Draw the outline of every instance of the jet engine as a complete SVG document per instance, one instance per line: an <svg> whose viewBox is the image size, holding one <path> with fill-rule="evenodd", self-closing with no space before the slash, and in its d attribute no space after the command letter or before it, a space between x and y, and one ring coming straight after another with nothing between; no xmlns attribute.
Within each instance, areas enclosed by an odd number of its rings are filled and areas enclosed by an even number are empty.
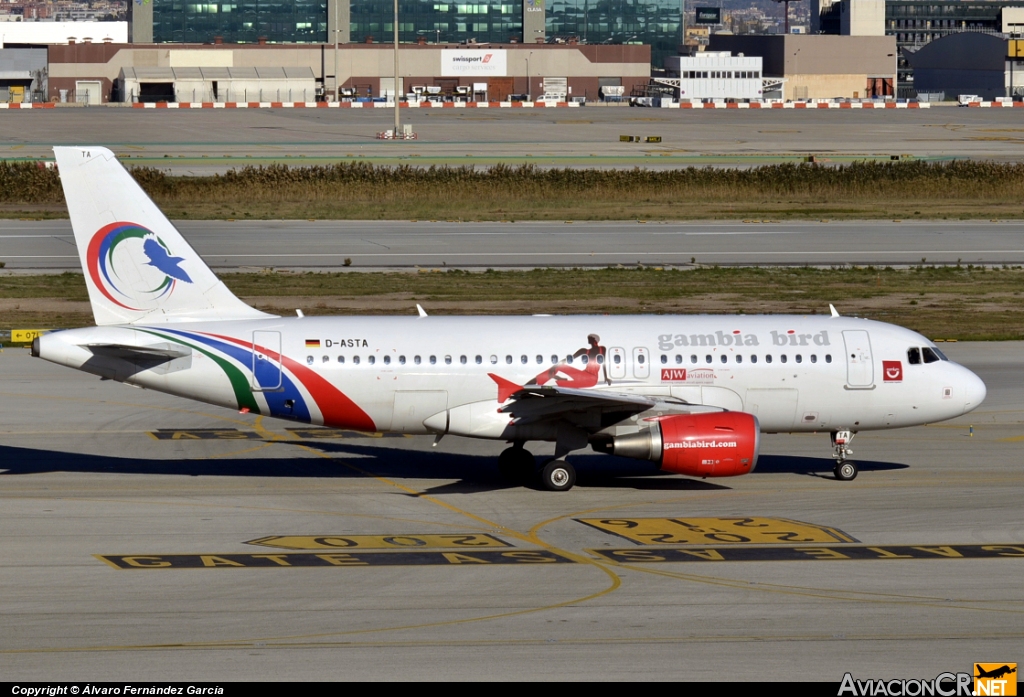
<svg viewBox="0 0 1024 697"><path fill-rule="evenodd" d="M596 441L592 444L595 450L625 457L650 460L659 463L662 470L673 473L703 477L735 476L749 473L755 469L759 447L759 426L756 416L743 412L716 412L665 416L648 419L649 428L636 432Z"/></svg>

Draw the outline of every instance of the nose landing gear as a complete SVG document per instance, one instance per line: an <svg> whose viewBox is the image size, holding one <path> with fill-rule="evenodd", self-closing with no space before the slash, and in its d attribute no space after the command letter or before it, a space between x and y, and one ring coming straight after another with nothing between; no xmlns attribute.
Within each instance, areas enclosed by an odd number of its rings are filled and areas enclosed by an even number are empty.
<svg viewBox="0 0 1024 697"><path fill-rule="evenodd" d="M833 470L833 473L836 479L842 481L850 481L856 478L859 471L855 463L846 458L854 453L848 446L855 434L847 430L835 431L831 433L831 440L833 451L833 456L836 460L836 464Z"/></svg>

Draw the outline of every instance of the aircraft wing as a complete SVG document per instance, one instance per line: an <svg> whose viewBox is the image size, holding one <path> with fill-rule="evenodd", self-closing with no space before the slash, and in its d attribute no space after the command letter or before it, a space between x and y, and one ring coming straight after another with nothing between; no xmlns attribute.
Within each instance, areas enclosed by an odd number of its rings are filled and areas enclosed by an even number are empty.
<svg viewBox="0 0 1024 697"><path fill-rule="evenodd" d="M580 389L552 386L519 386L491 374L499 388L499 401L507 402L498 411L513 415L515 424L525 424L576 413L614 413L623 418L646 411L660 404L670 411L686 412L707 410L700 405L691 405L677 399L591 389Z"/></svg>

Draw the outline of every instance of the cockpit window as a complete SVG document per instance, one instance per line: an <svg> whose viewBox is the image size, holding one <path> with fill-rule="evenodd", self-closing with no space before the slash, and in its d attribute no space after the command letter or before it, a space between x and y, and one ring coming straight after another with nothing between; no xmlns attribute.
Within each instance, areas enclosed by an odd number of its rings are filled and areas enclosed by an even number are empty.
<svg viewBox="0 0 1024 697"><path fill-rule="evenodd" d="M932 347L931 350L943 361L949 361L948 357L940 350L936 347Z"/></svg>
<svg viewBox="0 0 1024 697"><path fill-rule="evenodd" d="M925 363L930 363L937 362L941 360L937 354L935 350L929 347L924 347L922 350L923 359Z"/></svg>
<svg viewBox="0 0 1024 697"><path fill-rule="evenodd" d="M908 364L912 365L916 365L921 363L921 354L920 349L916 347L912 347L907 351Z"/></svg>

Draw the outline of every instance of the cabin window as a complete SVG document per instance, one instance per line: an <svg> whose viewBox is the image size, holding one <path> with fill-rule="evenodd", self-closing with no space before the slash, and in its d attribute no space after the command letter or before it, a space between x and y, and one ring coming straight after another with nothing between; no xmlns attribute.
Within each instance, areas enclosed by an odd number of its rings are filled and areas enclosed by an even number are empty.
<svg viewBox="0 0 1024 697"><path fill-rule="evenodd" d="M510 355L506 355L506 364L507 364L511 365L513 362L513 357Z"/></svg>
<svg viewBox="0 0 1024 697"><path fill-rule="evenodd" d="M312 365L314 361L314 357L312 355L308 355L306 361L308 365Z"/></svg>
<svg viewBox="0 0 1024 697"><path fill-rule="evenodd" d="M460 362L462 365L466 365L468 361L467 356L461 354L460 358Z"/></svg>
<svg viewBox="0 0 1024 697"><path fill-rule="evenodd" d="M345 359L344 356L339 355L338 357L337 355L337 361L339 364L343 364L345 363Z"/></svg>
<svg viewBox="0 0 1024 697"><path fill-rule="evenodd" d="M551 358L551 362L553 365L558 363L558 358L556 355L552 355Z"/></svg>
<svg viewBox="0 0 1024 697"><path fill-rule="evenodd" d="M329 356L325 355L323 356L322 357L322 363L328 363L330 359L329 360Z"/></svg>
<svg viewBox="0 0 1024 697"><path fill-rule="evenodd" d="M567 355L565 361L566 359L566 363L571 365L573 361L573 356L571 355Z"/></svg>
<svg viewBox="0 0 1024 697"><path fill-rule="evenodd" d="M617 354L616 353L613 357L613 361L615 365L617 365L621 364L621 355Z"/></svg>
<svg viewBox="0 0 1024 697"><path fill-rule="evenodd" d="M830 364L832 362L832 358L830 354L826 354L825 357L825 362Z"/></svg>
<svg viewBox="0 0 1024 697"><path fill-rule="evenodd" d="M585 365L589 362L589 358L587 355L583 355L582 357L581 355L581 362Z"/></svg>
<svg viewBox="0 0 1024 697"><path fill-rule="evenodd" d="M498 360L497 356L492 354L489 358L491 364L497 364Z"/></svg>
<svg viewBox="0 0 1024 697"><path fill-rule="evenodd" d="M660 358L662 364L667 364L668 362L668 356L664 354L662 354Z"/></svg>
<svg viewBox="0 0 1024 697"><path fill-rule="evenodd" d="M921 354L920 349L916 347L911 347L907 352L907 356L908 364L913 365L917 365L921 363Z"/></svg>
<svg viewBox="0 0 1024 697"><path fill-rule="evenodd" d="M536 363L540 366L543 362L543 356L538 354L537 356L536 354Z"/></svg>
<svg viewBox="0 0 1024 697"><path fill-rule="evenodd" d="M801 354L797 354L795 357L795 361L798 363L802 363L802 356Z"/></svg>
<svg viewBox="0 0 1024 697"><path fill-rule="evenodd" d="M368 364L373 365L375 362L375 358L373 355L369 355L367 359Z"/></svg>
<svg viewBox="0 0 1024 697"><path fill-rule="evenodd" d="M522 355L521 358L521 363L524 365L528 364L528 356L526 355Z"/></svg>
<svg viewBox="0 0 1024 697"><path fill-rule="evenodd" d="M678 364L682 364L683 360L683 356L680 354L676 354L675 357L675 363Z"/></svg>
<svg viewBox="0 0 1024 697"><path fill-rule="evenodd" d="M692 355L691 354L690 359L691 364L695 364L699 361L697 355Z"/></svg>
<svg viewBox="0 0 1024 697"><path fill-rule="evenodd" d="M637 356L637 360L640 365L641 365L645 364L646 358L645 360L645 355L641 353Z"/></svg>
<svg viewBox="0 0 1024 697"><path fill-rule="evenodd" d="M771 363L773 362L773 358L771 354L767 354L765 357L765 362L767 363Z"/></svg>
<svg viewBox="0 0 1024 697"><path fill-rule="evenodd" d="M449 355L445 355L444 360L446 365L450 365L452 362L452 357Z"/></svg>
<svg viewBox="0 0 1024 697"><path fill-rule="evenodd" d="M750 362L753 363L757 363L758 359L757 355L755 354L750 356Z"/></svg>
<svg viewBox="0 0 1024 697"><path fill-rule="evenodd" d="M599 354L596 359L598 364L601 365L603 364L605 359L603 354Z"/></svg>
<svg viewBox="0 0 1024 697"><path fill-rule="evenodd" d="M782 354L780 357L780 361L783 363L787 363L788 362L788 358L786 354Z"/></svg>
<svg viewBox="0 0 1024 697"><path fill-rule="evenodd" d="M385 365L390 365L391 361L391 357L388 355L383 356L383 361Z"/></svg>
<svg viewBox="0 0 1024 697"><path fill-rule="evenodd" d="M437 361L436 356L432 354L429 358L429 361L431 365L435 365Z"/></svg>
<svg viewBox="0 0 1024 697"><path fill-rule="evenodd" d="M479 365L482 364L482 356L478 355L476 355L474 361L475 359L475 363Z"/></svg>
<svg viewBox="0 0 1024 697"><path fill-rule="evenodd" d="M419 365L421 364L421 358L419 355L415 355L413 360L414 364Z"/></svg>
<svg viewBox="0 0 1024 697"><path fill-rule="evenodd" d="M709 354L707 354L705 358L705 362L708 364L712 363L712 356Z"/></svg>
<svg viewBox="0 0 1024 697"><path fill-rule="evenodd" d="M817 358L816 354L811 354L810 359L811 363L817 363Z"/></svg>
<svg viewBox="0 0 1024 697"><path fill-rule="evenodd" d="M742 363L742 355L737 354L735 358L737 364L738 363Z"/></svg>
<svg viewBox="0 0 1024 697"><path fill-rule="evenodd" d="M720 357L721 363L725 364L726 363L727 363L728 358L727 354L722 354Z"/></svg>
<svg viewBox="0 0 1024 697"><path fill-rule="evenodd" d="M360 358L357 354L357 356L353 356L352 361L353 365L359 365L360 361Z"/></svg>

